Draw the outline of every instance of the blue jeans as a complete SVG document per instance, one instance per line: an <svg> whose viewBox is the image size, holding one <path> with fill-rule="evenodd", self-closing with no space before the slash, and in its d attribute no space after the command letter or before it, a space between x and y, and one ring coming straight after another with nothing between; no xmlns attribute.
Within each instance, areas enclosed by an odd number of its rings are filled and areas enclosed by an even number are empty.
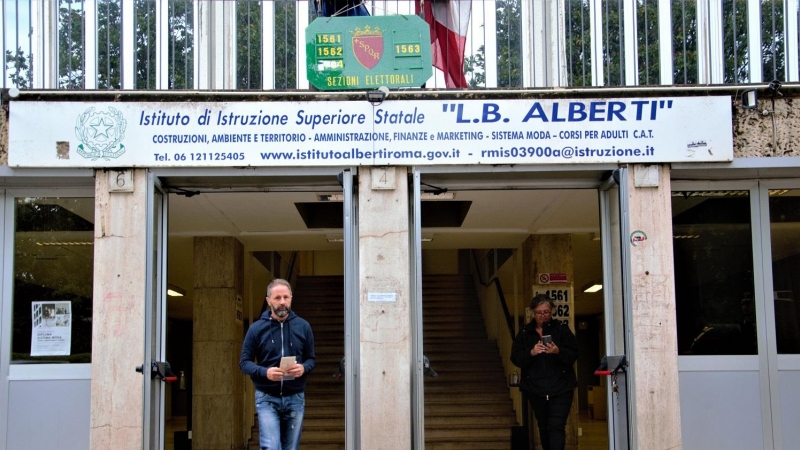
<svg viewBox="0 0 800 450"><path fill-rule="evenodd" d="M277 397L255 390L255 403L259 422L260 444L261 450L298 450L301 435L305 401L304 393L300 393L283 397Z"/></svg>

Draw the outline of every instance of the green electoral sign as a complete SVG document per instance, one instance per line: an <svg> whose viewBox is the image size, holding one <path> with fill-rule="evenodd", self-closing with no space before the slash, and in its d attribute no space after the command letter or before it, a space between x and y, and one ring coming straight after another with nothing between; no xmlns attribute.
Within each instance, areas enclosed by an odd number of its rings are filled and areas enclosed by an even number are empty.
<svg viewBox="0 0 800 450"><path fill-rule="evenodd" d="M349 17L320 17L313 21L306 29L307 75L310 83L320 90L338 90L375 89L384 86L391 88L422 86L432 75L429 25L418 16L393 15L389 16Z"/></svg>

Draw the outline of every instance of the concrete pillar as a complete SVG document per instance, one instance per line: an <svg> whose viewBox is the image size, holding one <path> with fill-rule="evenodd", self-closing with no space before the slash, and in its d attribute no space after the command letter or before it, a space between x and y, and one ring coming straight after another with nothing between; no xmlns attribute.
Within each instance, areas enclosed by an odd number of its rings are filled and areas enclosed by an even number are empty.
<svg viewBox="0 0 800 450"><path fill-rule="evenodd" d="M243 269L243 246L237 239L230 237L201 237L194 240L193 340L192 409L192 449L197 450L225 450L242 448L245 443L242 432L243 396L244 378L237 367L243 338L243 323L237 316L237 309L241 311L244 282Z"/></svg>
<svg viewBox="0 0 800 450"><path fill-rule="evenodd" d="M410 385L411 381L410 300L408 206L408 190L406 173L403 168L373 169L362 167L359 171L359 196L358 215L359 219L360 335L360 428L362 449L411 449L411 404ZM371 171L388 171L386 179L395 179L394 189L373 190ZM373 301L380 298L387 301Z"/></svg>
<svg viewBox="0 0 800 450"><path fill-rule="evenodd" d="M144 357L145 274L146 254L146 170L133 170L134 189L133 193L109 193L107 173L98 170L95 182L95 228L92 355L90 450L140 450L142 446L143 422L143 375L134 371L135 367L142 364Z"/></svg>
<svg viewBox="0 0 800 450"><path fill-rule="evenodd" d="M572 253L572 236L568 234L553 234L551 235L531 235L523 244L523 298L525 302L524 306L528 306L533 296L532 285L537 284L538 274L543 273L565 273L570 284L574 279L574 267ZM576 389L566 428L566 450L578 450L578 397ZM536 449L542 448L539 443L538 428L533 426L529 431L537 444ZM533 425L533 411L529 409L530 424Z"/></svg>
<svg viewBox="0 0 800 450"><path fill-rule="evenodd" d="M634 377L635 401L636 439L631 448L652 449L681 449L680 408L678 373L675 294L674 287L670 174L668 165L658 167L658 187L636 187L634 181L647 167L635 164L628 178L630 233L643 232L647 240L637 242L634 247L630 239L622 245L629 245L631 250L632 316L632 332L634 359L631 369Z"/></svg>

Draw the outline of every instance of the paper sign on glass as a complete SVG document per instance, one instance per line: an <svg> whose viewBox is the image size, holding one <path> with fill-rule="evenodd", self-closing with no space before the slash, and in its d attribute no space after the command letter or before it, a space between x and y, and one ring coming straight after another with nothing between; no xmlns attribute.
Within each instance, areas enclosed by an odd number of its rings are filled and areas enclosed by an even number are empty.
<svg viewBox="0 0 800 450"><path fill-rule="evenodd" d="M31 350L30 356L70 355L71 351L71 301L31 301L32 317Z"/></svg>
<svg viewBox="0 0 800 450"><path fill-rule="evenodd" d="M280 369L284 371L283 380L293 380L296 378L293 376L288 374L288 369L296 363L296 356L286 356L281 358L280 365Z"/></svg>

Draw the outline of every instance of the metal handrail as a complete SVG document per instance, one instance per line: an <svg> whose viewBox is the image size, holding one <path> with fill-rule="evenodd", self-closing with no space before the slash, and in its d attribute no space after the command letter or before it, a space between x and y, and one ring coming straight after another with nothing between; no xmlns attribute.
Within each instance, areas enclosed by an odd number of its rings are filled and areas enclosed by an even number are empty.
<svg viewBox="0 0 800 450"><path fill-rule="evenodd" d="M512 341L514 340L514 321L512 317L503 293L502 286L499 278L495 277L488 282L484 281L478 261L474 249L471 252L480 284L485 287L487 287L492 283L494 283L504 314L509 333Z"/></svg>
<svg viewBox="0 0 800 450"><path fill-rule="evenodd" d="M287 280L291 285L292 283L292 278L294 274L294 267L297 260L298 251L294 251L292 254L289 264L287 276Z"/></svg>

